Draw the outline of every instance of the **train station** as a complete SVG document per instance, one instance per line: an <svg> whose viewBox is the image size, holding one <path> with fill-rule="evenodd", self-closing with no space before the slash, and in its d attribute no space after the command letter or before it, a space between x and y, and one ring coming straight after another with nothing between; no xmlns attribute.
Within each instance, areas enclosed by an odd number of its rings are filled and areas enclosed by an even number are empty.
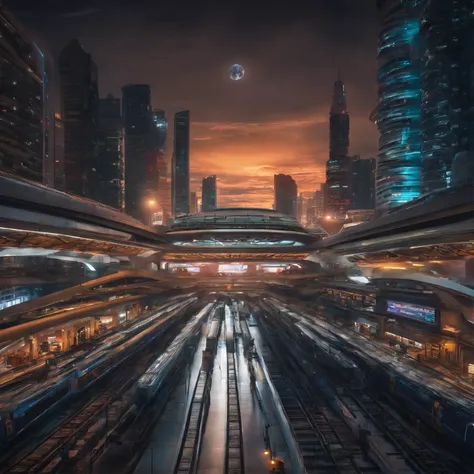
<svg viewBox="0 0 474 474"><path fill-rule="evenodd" d="M0 335L2 361L0 377L2 472L182 473L187 472L267 473L342 472L473 472L469 454L474 442L474 352L473 311L474 287L466 257L453 258L453 254L465 252L472 232L472 207L461 194L413 204L385 218L351 227L331 237L321 227L303 228L295 219L272 210L228 208L178 218L166 231L156 233L126 217L106 220L105 210L82 201L62 207L63 196L48 194L48 199L57 199L57 207L39 209L41 224L35 228L31 214L14 211L25 203L9 200L17 220L4 221L3 268L19 279L21 265L31 269L23 285L4 293ZM52 284L37 271L46 260L68 265L67 278ZM428 225L438 230L435 237L428 231L405 247L406 233ZM58 226L59 213L68 218L63 231ZM42 201L34 188L30 197L39 207ZM38 441L33 446L27 433L38 432ZM97 235L105 243L98 253ZM451 223L442 230L446 215Z"/></svg>

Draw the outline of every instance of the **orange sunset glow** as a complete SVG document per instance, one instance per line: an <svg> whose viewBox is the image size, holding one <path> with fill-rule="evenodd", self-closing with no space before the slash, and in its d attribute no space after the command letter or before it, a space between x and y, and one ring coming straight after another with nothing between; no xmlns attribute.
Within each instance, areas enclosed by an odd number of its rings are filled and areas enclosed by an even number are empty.
<svg viewBox="0 0 474 474"><path fill-rule="evenodd" d="M302 7L290 8L285 4L274 4L268 9L251 7L242 18L225 6L199 9L187 11L170 3L165 8L155 2L146 9L124 2L114 2L114 8L107 9L107 22L103 22L101 13L86 8L77 15L64 18L55 6L56 18L45 13L42 7L29 16L25 13L22 17L52 49L52 57L72 37L78 38L97 64L99 73L99 93L102 98L109 92L120 98L122 85L129 83L150 84L153 108L165 110L168 121L167 153L171 159L173 148L173 116L179 110L189 110L191 119L191 190L200 194L202 176L217 174L217 206L256 206L271 207L273 203L273 174L278 173L292 174L301 193L313 192L325 178L325 165L329 152L329 112L333 85L339 69L346 88L348 110L351 118L350 153L368 157L376 157L378 136L376 126L368 119L377 102L376 76L377 72L376 53L377 30L376 11L371 1L349 2L344 9L333 8L331 2L312 2ZM245 68L245 77L239 81L229 80L229 67L236 62ZM185 21L186 14L193 18L193 27ZM317 6L317 16L308 15Z"/></svg>
<svg viewBox="0 0 474 474"><path fill-rule="evenodd" d="M325 163L327 159L328 115L325 111L302 117L293 120L246 123L230 123L192 122L191 165L192 178L191 189L200 193L201 178L212 173L218 176L218 205L222 207L262 207L271 208L273 204L273 175L279 173L290 174L297 182L299 192L309 193L319 189L319 184L325 181ZM373 126L366 117L352 117L352 126L353 134L363 137L370 133ZM354 138L353 150L368 148L364 140Z"/></svg>

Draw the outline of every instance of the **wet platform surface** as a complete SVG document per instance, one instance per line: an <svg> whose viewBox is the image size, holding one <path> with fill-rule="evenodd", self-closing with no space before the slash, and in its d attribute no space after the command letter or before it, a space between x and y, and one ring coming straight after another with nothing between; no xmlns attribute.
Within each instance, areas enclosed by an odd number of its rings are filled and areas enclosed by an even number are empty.
<svg viewBox="0 0 474 474"><path fill-rule="evenodd" d="M288 446L286 442L277 416L275 403L267 381L263 371L258 362L254 360L253 363L255 369L257 390L261 398L266 420L269 426L268 430L271 450L274 457L282 458L285 462L285 474L290 474L294 472L293 466L291 464L291 458ZM249 327L250 333L257 347L262 344L262 337L257 327Z"/></svg>
<svg viewBox="0 0 474 474"><path fill-rule="evenodd" d="M222 330L220 335L216 357L214 363L209 411L204 433L201 452L198 469L198 474L222 474L225 469L227 413L227 363L226 359L227 355L224 337L224 325L222 325Z"/></svg>
<svg viewBox="0 0 474 474"><path fill-rule="evenodd" d="M286 460L285 467L286 474L292 473L286 446L275 412L274 402L263 372L256 361L252 361L256 376L256 386L251 383L247 359L244 354L242 345L240 340L236 346L236 363L243 439L245 474L267 474L269 470L269 460L265 453L265 427L267 423L271 447L273 454ZM173 474L194 387L201 367L202 352L205 347L205 335L199 344L192 362L167 404L165 410L153 432L148 446L135 470L134 474ZM223 474L225 470L227 416L227 352L222 330L213 369L210 406L201 448L198 474ZM260 337L257 328L251 328L252 338ZM260 394L261 404L259 404L257 393Z"/></svg>
<svg viewBox="0 0 474 474"><path fill-rule="evenodd" d="M265 418L264 413L260 407L256 396L255 389L251 383L247 360L244 354L242 344L237 344L237 368L239 376L239 385L238 383L243 439L245 474L259 474L268 472L268 456L265 455Z"/></svg>
<svg viewBox="0 0 474 474"><path fill-rule="evenodd" d="M174 472L175 466L179 452L184 427L192 396L192 390L196 383L202 360L202 352L205 347L205 335L203 335L188 370L184 372L181 381L171 396L159 421L154 429L148 446L134 472L136 474L170 474Z"/></svg>

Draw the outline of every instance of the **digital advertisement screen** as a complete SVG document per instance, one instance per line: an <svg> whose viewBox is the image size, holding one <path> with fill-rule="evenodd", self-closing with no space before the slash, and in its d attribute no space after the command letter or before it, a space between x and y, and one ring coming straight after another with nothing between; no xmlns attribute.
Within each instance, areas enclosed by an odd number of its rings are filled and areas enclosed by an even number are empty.
<svg viewBox="0 0 474 474"><path fill-rule="evenodd" d="M189 273L200 273L201 270L200 267L187 267L188 274Z"/></svg>
<svg viewBox="0 0 474 474"><path fill-rule="evenodd" d="M247 271L248 267L247 265L235 264L225 264L223 265L219 265L218 270L219 273L244 273Z"/></svg>
<svg viewBox="0 0 474 474"><path fill-rule="evenodd" d="M392 314L396 314L402 316L416 320L427 323L435 323L435 316L436 312L434 308L421 306L409 303L405 303L392 301L387 301L387 311Z"/></svg>

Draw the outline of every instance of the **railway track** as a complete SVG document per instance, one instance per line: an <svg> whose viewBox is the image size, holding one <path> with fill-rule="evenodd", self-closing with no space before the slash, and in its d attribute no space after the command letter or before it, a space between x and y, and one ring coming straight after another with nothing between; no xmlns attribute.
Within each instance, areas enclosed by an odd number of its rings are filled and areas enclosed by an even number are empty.
<svg viewBox="0 0 474 474"><path fill-rule="evenodd" d="M196 384L186 422L185 431L182 440L179 454L175 469L175 474L191 474L196 472L197 467L199 460L199 454L201 442L203 437L209 404L211 375L207 370L201 369Z"/></svg>
<svg viewBox="0 0 474 474"><path fill-rule="evenodd" d="M233 340L232 343L227 345L227 428L225 474L245 474L242 430L241 416L239 398L238 383L235 356L235 344ZM232 330L232 338L234 333Z"/></svg>
<svg viewBox="0 0 474 474"><path fill-rule="evenodd" d="M428 473L433 474L456 474L460 472L471 472L465 471L454 470L449 467L426 445L391 414L389 408L384 405L365 392L351 390L350 392L355 401L360 407L379 428L384 432L403 454L406 458L408 463L420 474Z"/></svg>
<svg viewBox="0 0 474 474"><path fill-rule="evenodd" d="M129 380L129 377L121 376L114 384L110 386L73 416L64 423L53 433L45 440L26 455L18 462L14 466L9 468L7 472L16 474L38 472L44 473L49 472L57 466L49 465L55 462L61 462L55 458L61 457L61 452L70 442L78 437L90 427L108 404L111 403L121 395L121 391L116 390Z"/></svg>
<svg viewBox="0 0 474 474"><path fill-rule="evenodd" d="M84 406L79 409L76 413L69 417L56 429L37 445L1 470L2 473L26 474L39 473L43 474L57 472L60 467L74 462L68 458L68 453L75 443L106 411L107 407L117 400L129 390L142 373L156 357L156 350L163 350L173 337L178 329L176 323L172 327L168 327L159 342L152 343L120 366L107 376L105 384L98 393Z"/></svg>
<svg viewBox="0 0 474 474"><path fill-rule="evenodd" d="M423 474L427 473L432 474L453 474L461 472L473 472L471 467L455 466L451 467L450 462L446 462L442 454L437 452L400 421L390 408L373 397L367 389L349 387L347 383L344 383L339 380L337 383L341 389L349 395L355 405L359 406L362 412L377 426L399 451L400 455L404 458L407 464L416 472ZM311 350L310 344L308 339L300 338L299 346L307 348L307 352ZM325 378L331 379L331 374L325 369L320 369Z"/></svg>
<svg viewBox="0 0 474 474"><path fill-rule="evenodd" d="M261 326L265 335L265 341L269 343L269 347L264 346L261 350L261 355L266 366L272 382L278 394L302 456L304 465L308 474L360 473L353 461L352 456L357 453L353 450L347 450L328 418L309 396L302 395L281 370L285 365L278 353L278 346L273 340L263 320ZM284 345L279 343L280 351L284 349ZM358 454L362 454L360 449Z"/></svg>

